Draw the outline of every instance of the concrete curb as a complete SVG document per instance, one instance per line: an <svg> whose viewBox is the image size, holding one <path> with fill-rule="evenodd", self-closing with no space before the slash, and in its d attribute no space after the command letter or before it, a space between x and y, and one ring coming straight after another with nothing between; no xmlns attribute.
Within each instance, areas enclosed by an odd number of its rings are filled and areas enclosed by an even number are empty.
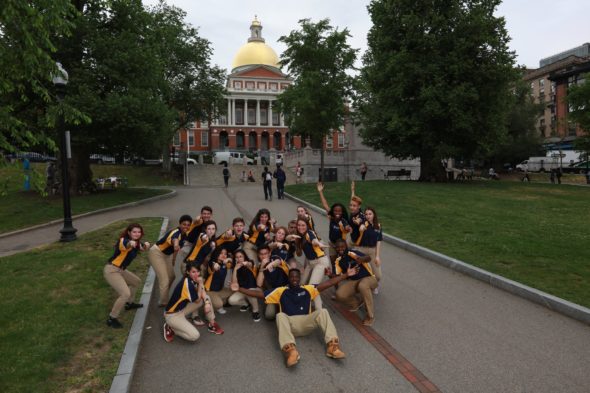
<svg viewBox="0 0 590 393"><path fill-rule="evenodd" d="M137 309L125 346L119 365L117 372L114 378L109 391L111 393L129 393L138 353L142 338L150 301L155 280L155 272L150 265L139 303L144 303L144 307ZM169 217L163 217L163 222L160 231L159 238L163 236L167 229L169 221Z"/></svg>
<svg viewBox="0 0 590 393"><path fill-rule="evenodd" d="M387 234L383 234L384 241L458 272L484 282L492 286L500 289L543 306L561 314L577 320L590 326L590 309L549 294L471 265L467 263L426 248ZM306 206L318 213L325 214L325 210L321 208L287 193L284 193L286 197L298 203Z"/></svg>
<svg viewBox="0 0 590 393"><path fill-rule="evenodd" d="M133 207L152 202L171 198L177 195L177 190L170 190L170 192L137 201L111 207L101 209L79 214L72 217L74 219L90 216L103 213L131 207ZM0 239L16 235L22 233L54 225L63 222L63 218L55 220L10 232L0 234Z"/></svg>

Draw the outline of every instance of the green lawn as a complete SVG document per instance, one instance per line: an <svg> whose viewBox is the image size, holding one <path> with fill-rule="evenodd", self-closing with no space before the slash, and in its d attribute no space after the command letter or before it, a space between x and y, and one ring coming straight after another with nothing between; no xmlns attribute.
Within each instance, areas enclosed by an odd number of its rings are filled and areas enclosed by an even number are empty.
<svg viewBox="0 0 590 393"><path fill-rule="evenodd" d="M0 389L3 393L14 392L89 392L107 391L115 374L135 312L125 312L120 316L125 328L116 330L107 327L105 322L116 295L103 278L103 268L112 251L113 246L119 234L129 222L121 221L99 230L80 236L77 241L70 243L55 243L42 249L0 258L0 306L3 311L0 318ZM145 218L137 219L144 227L147 241L154 242L159 234L162 219ZM130 269L144 280L148 268L147 255L142 254L132 264Z"/></svg>
<svg viewBox="0 0 590 393"><path fill-rule="evenodd" d="M61 196L48 196L44 197L33 191L26 192L22 191L23 179L22 169L17 165L7 165L0 167L0 180L7 195L0 195L0 220L3 224L0 228L0 233L4 233L57 219L63 217L63 204ZM144 199L169 192L168 190L139 188L119 188L115 190L105 189L95 194L80 196L72 195L71 202L73 215ZM150 167L114 166L97 165L92 167L94 172L106 176L123 176L128 177L130 186L146 186L168 184L165 178L159 175L159 168ZM39 173L43 171L44 164L34 164L33 168Z"/></svg>
<svg viewBox="0 0 590 393"><path fill-rule="evenodd" d="M588 241L590 230L590 188L574 186L496 181L478 181L466 183L440 184L399 181L357 182L357 194L363 198L363 205L376 207L385 232L456 258L487 270L590 308L590 249ZM350 194L349 183L327 183L325 192L328 203L343 202L347 207ZM314 184L287 186L289 193L319 205L319 198Z"/></svg>

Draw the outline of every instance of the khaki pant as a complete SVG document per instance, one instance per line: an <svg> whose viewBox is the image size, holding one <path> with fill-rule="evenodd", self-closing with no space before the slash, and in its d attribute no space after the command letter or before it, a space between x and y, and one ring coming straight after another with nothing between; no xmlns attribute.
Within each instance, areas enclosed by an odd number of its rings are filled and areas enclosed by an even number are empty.
<svg viewBox="0 0 590 393"><path fill-rule="evenodd" d="M315 310L312 314L290 316L281 312L276 315L276 321L279 339L279 344L281 349L288 344L295 344L295 336L304 336L309 334L314 330L319 327L322 331L324 335L324 340L326 344L333 339L338 338L336 329L326 308L319 310Z"/></svg>
<svg viewBox="0 0 590 393"><path fill-rule="evenodd" d="M356 308L361 303L357 296L357 292L359 294L366 307L368 317L374 318L374 307L372 290L377 287L378 283L375 277L369 276L370 277L365 277L359 280L347 280L341 281L337 290L336 291L336 300L351 308Z"/></svg>
<svg viewBox="0 0 590 393"><path fill-rule="evenodd" d="M169 293L170 287L175 280L175 276L172 258L173 255L166 255L154 244L150 249L148 253L148 259L156 274L158 280L159 290L159 304L163 305L167 305L169 298Z"/></svg>
<svg viewBox="0 0 590 393"><path fill-rule="evenodd" d="M322 282L324 278L325 274L325 269L330 268L331 264L327 256L325 256L312 260L306 259L305 264L305 269L301 281L305 284L316 285ZM314 300L314 305L316 310L322 309L322 301L320 296L316 296Z"/></svg>
<svg viewBox="0 0 590 393"><path fill-rule="evenodd" d="M276 316L278 308L278 305L274 304L266 304L265 307L264 316L266 320L273 320L277 317Z"/></svg>
<svg viewBox="0 0 590 393"><path fill-rule="evenodd" d="M360 247L355 247L353 248L371 257L370 265L374 275L378 282L379 281L380 281L382 276L381 267L382 266L376 266L375 262L374 262L376 255L376 248L374 247L362 247L358 246Z"/></svg>
<svg viewBox="0 0 590 393"><path fill-rule="evenodd" d="M242 248L245 253L249 259L255 263L257 265L259 261L258 262L257 251L257 247L252 243L248 241L246 241L242 244ZM263 235L262 233L258 236Z"/></svg>
<svg viewBox="0 0 590 393"><path fill-rule="evenodd" d="M209 296L211 300L213 306L215 310L222 308L224 304L229 298L233 293L231 289L223 287L220 291L208 291L207 293Z"/></svg>
<svg viewBox="0 0 590 393"><path fill-rule="evenodd" d="M111 264L106 264L103 270L103 274L105 279L109 284L119 295L112 308L110 316L114 318L118 318L125 305L126 302L131 302L135 299L135 294L141 282L140 278L128 271L115 266Z"/></svg>
<svg viewBox="0 0 590 393"><path fill-rule="evenodd" d="M203 301L199 299L199 302L189 304L182 310L178 312L164 315L166 323L170 326L175 333L177 335L188 341L198 341L200 334L194 324L187 320L187 316L198 310L203 305ZM212 310L211 312L207 314L207 320L214 322L215 316Z"/></svg>
<svg viewBox="0 0 590 393"><path fill-rule="evenodd" d="M234 292L228 299L229 304L233 306L245 306L249 303L252 308L252 312L259 312L259 308L258 299L254 297L247 296L240 292ZM252 290L260 290L257 288L249 288Z"/></svg>

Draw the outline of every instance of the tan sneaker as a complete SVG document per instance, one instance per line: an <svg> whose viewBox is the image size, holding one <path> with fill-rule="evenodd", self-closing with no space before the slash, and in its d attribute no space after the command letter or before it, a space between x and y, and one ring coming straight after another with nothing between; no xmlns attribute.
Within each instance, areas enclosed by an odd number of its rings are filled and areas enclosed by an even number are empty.
<svg viewBox="0 0 590 393"><path fill-rule="evenodd" d="M336 359L341 359L346 357L345 353L339 348L339 342L338 338L333 338L327 345L327 349L326 356Z"/></svg>
<svg viewBox="0 0 590 393"><path fill-rule="evenodd" d="M300 356L296 348L295 344L291 343L290 344L286 344L282 349L285 355L286 365L286 367L291 367L297 364L300 359Z"/></svg>
<svg viewBox="0 0 590 393"><path fill-rule="evenodd" d="M362 325L367 326L372 326L374 322L375 318L373 317L369 317L367 316L363 319L362 324Z"/></svg>

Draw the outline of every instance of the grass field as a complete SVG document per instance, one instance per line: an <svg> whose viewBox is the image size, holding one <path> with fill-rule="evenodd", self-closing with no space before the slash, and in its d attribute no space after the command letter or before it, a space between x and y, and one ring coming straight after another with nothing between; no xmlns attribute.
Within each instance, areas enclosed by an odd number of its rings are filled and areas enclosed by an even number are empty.
<svg viewBox="0 0 590 393"><path fill-rule="evenodd" d="M4 393L15 392L90 392L107 391L115 374L135 312L124 312L120 319L125 328L116 330L107 327L105 322L116 295L103 278L103 267L110 255L118 235L129 222L122 221L90 233L81 235L75 243L55 243L44 248L7 257L0 258L0 306L3 312L0 318L0 391ZM142 224L146 233L145 239L152 242L157 239L162 219L145 218L136 220ZM147 255L143 254L134 260L129 268L144 280L148 268Z"/></svg>
<svg viewBox="0 0 590 393"><path fill-rule="evenodd" d="M440 184L398 181L357 182L357 194L363 198L363 206L372 206L376 208L385 232L469 263L487 270L590 308L590 249L588 241L590 230L590 188L586 187L513 182L479 181L464 183ZM347 206L350 195L349 183L328 183L324 192L329 203L342 202ZM288 192L315 204L320 203L314 184L287 186Z"/></svg>
<svg viewBox="0 0 590 393"><path fill-rule="evenodd" d="M63 217L63 204L61 196L48 196L44 197L34 191L22 192L23 180L23 173L19 165L8 165L0 167L0 178L7 195L0 195L0 222L2 222L0 233L4 233L57 219ZM139 188L119 188L115 190L106 189L94 194L81 196L72 195L71 200L72 211L73 215L144 199L169 192L165 190ZM117 166L93 165L93 171L101 176L124 176L129 178L129 186L144 186L172 184L159 174L159 168L149 167ZM45 164L33 164L33 168L39 173L43 173Z"/></svg>

